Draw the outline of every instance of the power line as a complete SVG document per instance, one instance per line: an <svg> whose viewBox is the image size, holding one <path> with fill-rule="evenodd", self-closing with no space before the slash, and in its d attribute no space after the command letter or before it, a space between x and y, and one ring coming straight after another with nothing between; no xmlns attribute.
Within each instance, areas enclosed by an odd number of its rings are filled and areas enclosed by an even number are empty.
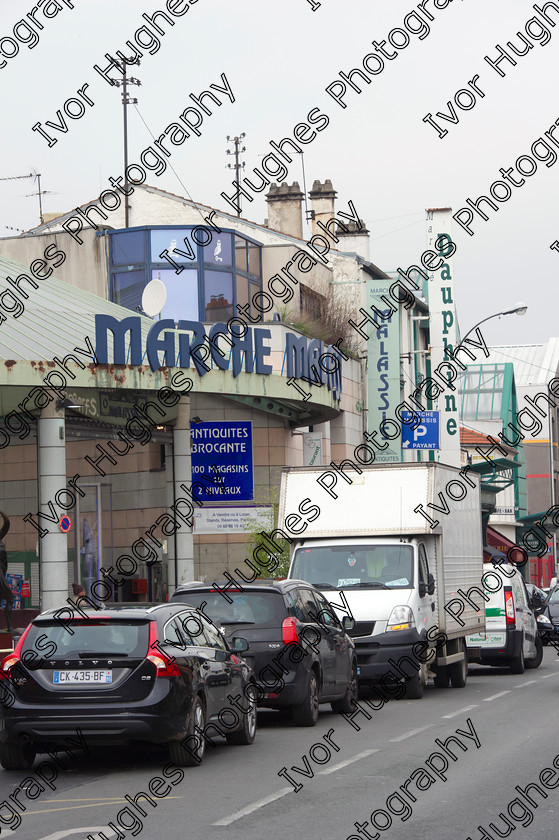
<svg viewBox="0 0 559 840"><path fill-rule="evenodd" d="M187 196L194 206L200 215L203 221L207 223L207 221L202 211L192 197L186 186L170 162L167 162L167 164L177 179ZM136 104L134 105L135 109L152 139L155 140L155 137L141 113Z"/></svg>

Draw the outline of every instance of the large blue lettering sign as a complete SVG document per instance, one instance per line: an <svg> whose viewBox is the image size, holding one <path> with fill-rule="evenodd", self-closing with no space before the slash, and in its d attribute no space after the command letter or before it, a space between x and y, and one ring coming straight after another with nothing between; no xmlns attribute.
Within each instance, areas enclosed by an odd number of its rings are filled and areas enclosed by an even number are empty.
<svg viewBox="0 0 559 840"><path fill-rule="evenodd" d="M95 314L96 353L99 364L107 364L141 366L146 360L153 371L163 368L195 368L199 375L203 376L212 369L231 370L235 379L241 372L265 375L273 374L273 367L267 360L271 353L271 331L267 328L250 327L235 323L231 325L220 322L211 325L208 336L204 323L178 320L177 329L172 318L153 322L142 349L142 322L140 316L129 316L119 321L111 315ZM336 346L325 347L321 341L287 333L283 364L281 373L289 378L305 380L314 385L325 385L339 402L342 392L342 357ZM109 332L112 336L113 354L110 360L109 345Z"/></svg>
<svg viewBox="0 0 559 840"><path fill-rule="evenodd" d="M213 483L202 482L196 486L196 494L203 500L224 501L228 500L243 501L253 500L253 474L252 423L246 421L204 422L191 425L191 460L193 485L205 474ZM216 481L215 465L222 482Z"/></svg>

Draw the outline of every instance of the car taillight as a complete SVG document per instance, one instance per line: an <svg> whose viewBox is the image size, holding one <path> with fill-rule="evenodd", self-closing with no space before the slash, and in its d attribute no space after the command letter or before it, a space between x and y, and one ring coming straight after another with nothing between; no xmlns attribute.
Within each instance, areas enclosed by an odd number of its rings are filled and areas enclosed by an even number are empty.
<svg viewBox="0 0 559 840"><path fill-rule="evenodd" d="M157 623L153 620L149 625L149 643L148 652L146 659L151 662L156 666L156 677L174 677L182 675L176 663L174 658L166 657L159 648L159 641L157 633Z"/></svg>
<svg viewBox="0 0 559 840"><path fill-rule="evenodd" d="M297 627L294 619L290 617L283 619L282 626L282 640L284 644L294 643L298 643Z"/></svg>
<svg viewBox="0 0 559 840"><path fill-rule="evenodd" d="M505 598L505 606L506 626L514 626L516 623L515 610L513 594L511 589L505 588L504 594Z"/></svg>
<svg viewBox="0 0 559 840"><path fill-rule="evenodd" d="M9 679L10 670L21 661L21 656L20 656L24 641L32 626L30 623L20 638L13 652L7 655L0 663L0 679Z"/></svg>

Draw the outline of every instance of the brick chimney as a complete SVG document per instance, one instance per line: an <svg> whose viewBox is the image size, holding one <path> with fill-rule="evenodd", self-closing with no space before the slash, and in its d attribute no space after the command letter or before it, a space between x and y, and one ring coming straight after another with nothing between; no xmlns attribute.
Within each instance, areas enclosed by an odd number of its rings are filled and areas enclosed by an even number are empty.
<svg viewBox="0 0 559 840"><path fill-rule="evenodd" d="M312 189L309 194L314 215L312 223L312 234L324 234L317 224L320 220L325 226L334 216L334 205L337 194L333 187L331 180L327 179L323 184L317 180L314 181Z"/></svg>
<svg viewBox="0 0 559 840"><path fill-rule="evenodd" d="M304 197L297 180L290 186L285 182L280 185L272 184L266 198L268 209L268 216L267 225L271 228L292 236L303 238L302 213L301 205Z"/></svg>
<svg viewBox="0 0 559 840"><path fill-rule="evenodd" d="M335 247L340 251L351 252L355 252L365 260L370 261L370 232L367 228L364 221L360 219L361 230L355 221L347 221L339 222L335 232L340 241Z"/></svg>

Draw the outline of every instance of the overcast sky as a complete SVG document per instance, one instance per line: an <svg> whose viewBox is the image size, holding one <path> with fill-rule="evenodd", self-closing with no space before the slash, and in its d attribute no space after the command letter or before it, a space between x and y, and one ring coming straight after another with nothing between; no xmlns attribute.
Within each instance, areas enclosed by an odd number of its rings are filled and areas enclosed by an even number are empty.
<svg viewBox="0 0 559 840"><path fill-rule="evenodd" d="M183 185L169 168L159 177L152 173L148 183L184 196L186 188L194 200L231 211L219 194L229 190L234 173L226 169L226 136L246 132L246 178L270 150L269 141L293 136L293 128L316 106L331 122L305 150L307 186L330 177L338 193L339 210L351 199L371 230L371 260L387 271L416 262L425 247L425 207L452 207L455 212L487 191L501 169L511 167L559 117L555 93L558 70L559 27L549 27L550 41L536 24L525 25L534 14L533 4L522 0L452 0L446 9L436 9L432 0L424 5L434 18L427 37L409 34L410 41L359 94L348 89L343 110L324 90L341 72L362 67L362 59L416 8L410 0L324 0L316 12L307 0L199 0L171 27L162 20L161 48L129 73L141 79L142 86L131 91L140 101L129 109L129 160L134 163L152 141L148 129L157 137L190 104L189 93L198 94L225 74L236 98L205 117L200 138L190 137L169 158ZM106 64L104 53L130 52L125 45L142 23L141 15L165 8L165 0L73 0L73 10L60 0L61 12L49 21L39 10L35 17L44 27L33 50L24 44L0 71L2 177L41 172L45 212L64 212L98 196L122 170L122 111L119 88L109 86L92 67ZM454 262L457 309L462 335L480 319L525 300L529 308L524 318L514 315L490 322L483 331L488 343L537 343L559 333L556 323L559 253L549 247L559 236L556 210L559 161L549 168L543 161L529 178L485 222L477 216L472 237L455 224L454 235L458 250ZM38 200L25 195L38 191L36 180L0 182L0 236L12 235L8 227L27 229L38 223ZM32 125L57 120L56 111L87 82L87 95L95 102L78 121L67 119L68 133L47 129L58 141L51 149ZM513 66L504 60L504 79L483 58L510 41L526 50L519 31L535 46ZM13 26L34 8L30 0L3 0L0 6L0 36L13 38ZM478 73L482 93L472 110L458 110L453 95ZM458 125L437 119L449 132L443 139L421 119L429 112L447 111L450 99L458 115ZM246 218L262 222L267 212L263 198L245 207ZM299 157L289 166L288 181L302 181ZM411 17L410 28L419 28L416 17ZM10 42L0 44L8 54Z"/></svg>

